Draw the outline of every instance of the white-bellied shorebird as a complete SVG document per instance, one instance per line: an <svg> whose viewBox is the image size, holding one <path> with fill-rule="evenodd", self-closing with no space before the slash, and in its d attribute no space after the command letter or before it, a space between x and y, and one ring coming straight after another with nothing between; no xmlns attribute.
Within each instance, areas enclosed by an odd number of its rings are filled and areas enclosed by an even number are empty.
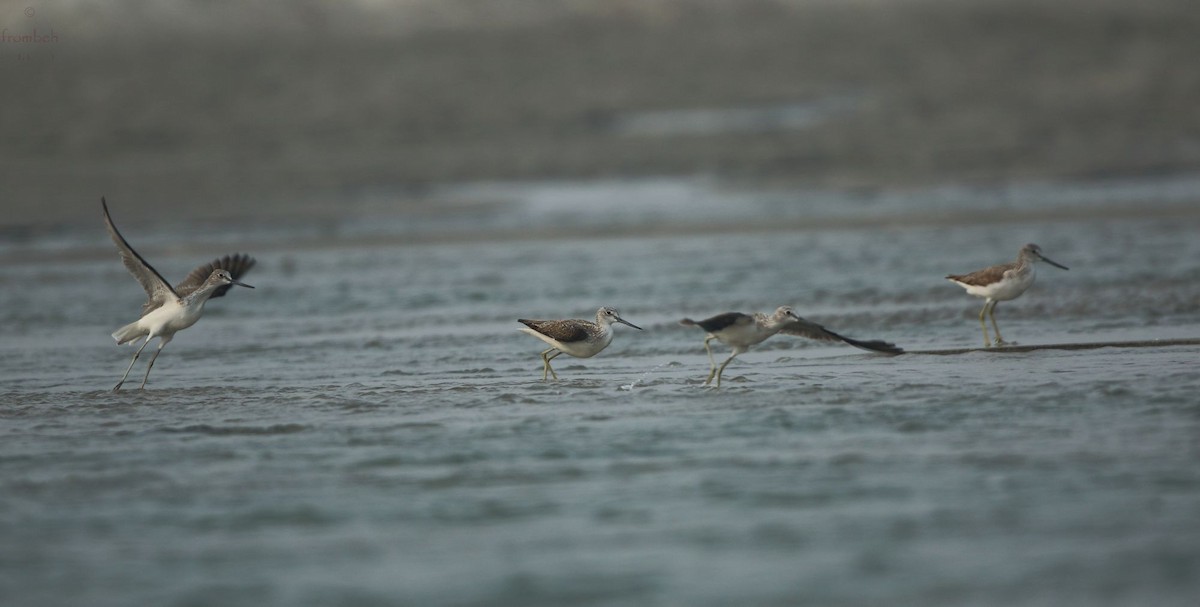
<svg viewBox="0 0 1200 607"><path fill-rule="evenodd" d="M120 344L131 343L145 336L145 341L137 351L125 373L112 391L119 390L127 378L134 364L151 339L160 338L157 349L148 364L140 389L144 388L152 366L166 344L172 340L176 332L192 326L202 316L204 304L210 299L223 296L232 285L254 288L237 280L255 265L255 259L243 254L228 255L198 267L176 286L172 288L163 277L132 248L116 228L110 216L106 202L102 196L103 217L109 234L119 251L125 266L146 291L149 299L143 306L140 318L112 333L112 337Z"/></svg>
<svg viewBox="0 0 1200 607"><path fill-rule="evenodd" d="M589 358L604 350L613 340L613 323L621 323L642 331L641 328L623 319L615 309L610 307L602 307L597 311L595 322L578 319L558 320L541 320L517 319L527 327L519 330L544 341L552 347L540 353L544 364L542 381L546 381L548 373L559 379L549 363L552 359L563 353L580 358Z"/></svg>
<svg viewBox="0 0 1200 607"><path fill-rule="evenodd" d="M890 343L876 340L864 341L848 338L828 330L818 324L799 317L787 306L781 306L771 315L756 313L752 315L736 312L728 312L698 321L686 318L679 322L685 326L698 326L708 333L703 343L710 359L710 372L703 385L708 385L716 376L716 387L720 387L722 373L727 365L738 355L747 351L750 346L757 344L778 333L826 341L840 341L865 350L895 355L903 353L902 349ZM715 339L732 347L732 354L718 367L715 362L709 342Z"/></svg>
<svg viewBox="0 0 1200 607"><path fill-rule="evenodd" d="M985 348L991 346L985 320L985 314L990 315L995 331L995 346L1004 345L994 314L997 302L1015 299L1021 295L1035 282L1036 276L1035 263L1040 260L1064 270L1068 268L1044 256L1037 244L1026 244L1019 252L1016 262L996 265L964 275L947 275L947 279L965 288L967 293L974 296L985 298L985 304L981 310L979 318L983 332Z"/></svg>

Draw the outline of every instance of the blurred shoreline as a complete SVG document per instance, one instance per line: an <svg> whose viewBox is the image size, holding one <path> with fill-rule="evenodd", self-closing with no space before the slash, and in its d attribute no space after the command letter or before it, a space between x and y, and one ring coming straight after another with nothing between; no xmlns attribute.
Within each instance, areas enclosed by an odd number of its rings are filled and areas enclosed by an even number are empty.
<svg viewBox="0 0 1200 607"><path fill-rule="evenodd" d="M13 3L2 18L14 36L31 27L56 31L61 41L29 51L32 60L15 60L16 45L2 47L5 80L20 93L0 121L5 144L0 169L1 226L46 226L85 220L102 194L140 220L305 217L355 211L353 203L365 191L397 191L385 207L406 213L439 202L420 195L421 189L458 183L708 176L752 186L860 191L917 189L952 184L991 186L1011 183L1166 177L1200 173L1200 78L1193 61L1200 53L1200 16L1186 1L1154 0L1142 3L913 0L849 2L680 0L645 2L511 0L499 3L443 2L368 3L268 2L245 10L190 2L44 3L31 20Z"/></svg>
<svg viewBox="0 0 1200 607"><path fill-rule="evenodd" d="M307 215L148 219L129 215L122 203L116 221L138 241L138 249L147 255L182 254L209 255L215 247L271 252L504 242L691 237L722 234L817 233L825 231L876 231L883 234L912 229L1026 225L1035 230L1058 223L1104 223L1163 220L1195 223L1200 220L1195 194L1200 188L1200 175L1175 178L1100 182L1010 184L1001 188L948 187L867 193L739 188L715 179L667 178L602 182L548 182L460 184L425 191L416 204L401 208L388 203L398 198L417 198L415 194L381 193ZM52 225L0 227L0 265L71 261L112 255L111 243L95 217Z"/></svg>

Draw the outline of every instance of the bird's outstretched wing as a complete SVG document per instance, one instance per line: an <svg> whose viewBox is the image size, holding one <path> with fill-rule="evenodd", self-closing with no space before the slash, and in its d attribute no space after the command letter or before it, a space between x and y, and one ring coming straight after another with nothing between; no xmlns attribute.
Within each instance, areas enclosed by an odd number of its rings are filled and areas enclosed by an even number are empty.
<svg viewBox="0 0 1200 607"><path fill-rule="evenodd" d="M143 306L142 314L144 314L161 306L170 299L179 297L178 295L161 275L136 252L123 237L113 223L105 200L102 196L103 216L109 235L117 247L125 266L141 285L148 295L148 300Z"/></svg>
<svg viewBox="0 0 1200 607"><path fill-rule="evenodd" d="M803 319L789 321L780 329L780 333L823 341L840 341L852 346L869 351L891 354L900 354L905 351L889 342L878 340L870 340L864 341L846 337L829 330L816 323Z"/></svg>
<svg viewBox="0 0 1200 607"><path fill-rule="evenodd" d="M822 341L843 341L842 337L826 329L817 323L802 318L798 320L790 320L784 323L778 332L783 334L801 337Z"/></svg>
<svg viewBox="0 0 1200 607"><path fill-rule="evenodd" d="M175 286L175 290L180 297L184 297L201 287L215 269L226 269L236 281L256 264L255 259L245 254L237 253L230 255L226 255L198 267L186 276L184 280ZM213 292L209 299L223 296L231 287L231 285L222 285Z"/></svg>
<svg viewBox="0 0 1200 607"><path fill-rule="evenodd" d="M518 319L522 324L539 333L563 343L583 341L589 337L586 329L587 321L577 320L540 320Z"/></svg>

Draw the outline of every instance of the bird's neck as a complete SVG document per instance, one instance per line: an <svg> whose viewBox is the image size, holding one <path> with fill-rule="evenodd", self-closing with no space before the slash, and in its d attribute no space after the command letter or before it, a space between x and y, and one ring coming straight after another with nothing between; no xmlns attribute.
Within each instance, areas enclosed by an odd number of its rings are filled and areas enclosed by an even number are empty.
<svg viewBox="0 0 1200 607"><path fill-rule="evenodd" d="M220 285L216 284L207 283L180 300L185 307L189 307L202 308L204 304L211 296Z"/></svg>
<svg viewBox="0 0 1200 607"><path fill-rule="evenodd" d="M611 343L614 337L614 332L611 325L601 325L601 331L599 337L600 341L606 346Z"/></svg>
<svg viewBox="0 0 1200 607"><path fill-rule="evenodd" d="M766 316L764 315L757 319L756 325L759 331L759 332L773 334L779 331L782 327L786 319L773 316Z"/></svg>

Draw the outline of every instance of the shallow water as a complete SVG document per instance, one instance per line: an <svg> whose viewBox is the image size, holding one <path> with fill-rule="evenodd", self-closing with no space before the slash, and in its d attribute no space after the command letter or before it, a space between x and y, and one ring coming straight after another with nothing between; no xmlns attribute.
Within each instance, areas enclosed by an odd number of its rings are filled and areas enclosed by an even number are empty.
<svg viewBox="0 0 1200 607"><path fill-rule="evenodd" d="M158 360L147 391L109 392L133 352L113 345L107 333L134 317L142 296L113 253L90 254L105 241L99 225L58 234L57 256L30 242L40 261L19 264L12 244L0 272L0 419L0 594L22 605L556 605L995 604L1192 605L1200 592L1200 371L1198 346L883 357L840 346L776 336L730 364L721 391L699 386L708 369L700 331L676 325L679 318L793 305L799 314L850 336L893 341L911 350L974 346L981 340L976 317L981 303L940 277L1011 259L1024 242L1035 242L1070 272L1042 265L1034 289L997 310L1005 338L1025 344L1200 337L1200 213L1176 210L1177 198L1146 201L1146 219L1119 212L977 225L881 220L846 229L719 230L722 221L781 202L720 189L709 192L703 232L686 227L698 217L683 204L646 212L663 233L581 239L521 238L504 231L530 202L503 202L477 223L454 223L452 242L315 242L320 226L247 228L209 250L201 229L181 225L146 226L113 211L126 236L169 278L231 247L253 251L261 264L244 279L257 287L211 302L201 323L178 335ZM556 359L560 382L541 383L540 343L517 331L516 317L591 317L599 305L613 305L645 332L621 326L611 347L593 360ZM620 234L586 204L562 209L561 225ZM1021 189L1023 209L1087 209L1078 197L1037 196ZM931 209L897 203L888 217L924 216ZM252 244L260 232L275 238L261 253Z"/></svg>

